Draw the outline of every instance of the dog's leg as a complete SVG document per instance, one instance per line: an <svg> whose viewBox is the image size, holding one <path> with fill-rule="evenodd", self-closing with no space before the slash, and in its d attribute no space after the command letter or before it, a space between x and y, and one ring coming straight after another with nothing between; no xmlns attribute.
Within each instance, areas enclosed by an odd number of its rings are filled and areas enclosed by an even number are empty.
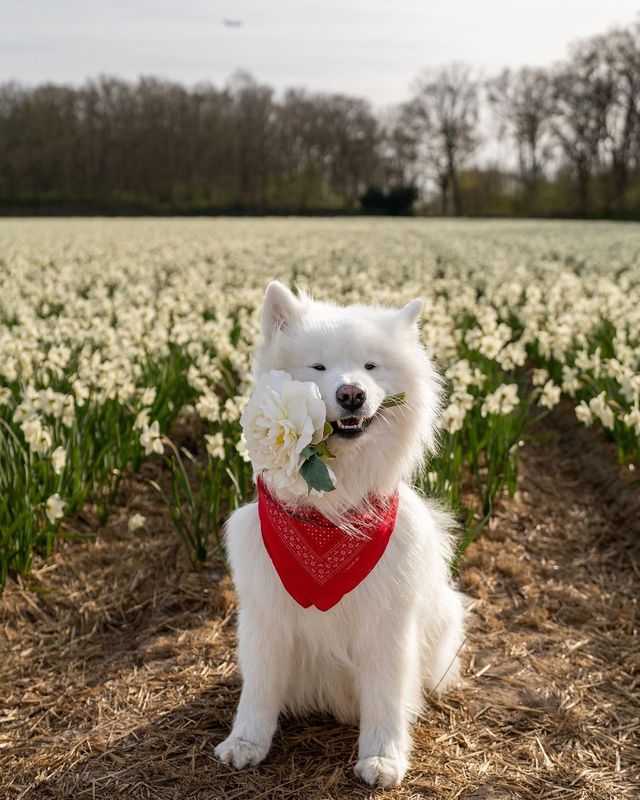
<svg viewBox="0 0 640 800"><path fill-rule="evenodd" d="M243 609L240 613L238 622L239 638L238 656L243 680L241 695L232 730L228 738L215 748L215 754L221 760L232 765L237 769L256 765L264 759L269 750L282 704L290 669L291 643L284 630L269 615L249 613Z"/></svg>
<svg viewBox="0 0 640 800"><path fill-rule="evenodd" d="M397 634L376 636L360 667L358 679L360 704L360 721L359 754L355 770L356 775L369 784L384 787L396 786L401 782L408 767L408 757L411 745L410 728L414 715L419 709L421 694L421 682L415 620L412 621L399 642Z"/></svg>

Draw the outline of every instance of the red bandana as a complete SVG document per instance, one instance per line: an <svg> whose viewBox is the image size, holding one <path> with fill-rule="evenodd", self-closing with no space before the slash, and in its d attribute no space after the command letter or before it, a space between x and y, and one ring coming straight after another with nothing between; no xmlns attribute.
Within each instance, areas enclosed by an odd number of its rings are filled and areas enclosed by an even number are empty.
<svg viewBox="0 0 640 800"><path fill-rule="evenodd" d="M344 595L353 590L373 569L384 552L395 526L398 504L398 493L387 500L372 498L369 509L362 513L351 512L347 518L350 527L364 535L360 537L348 534L314 509L302 507L295 509L288 508L279 502L258 479L258 508L264 545L287 592L304 608L313 605L321 611L326 611L338 603Z"/></svg>

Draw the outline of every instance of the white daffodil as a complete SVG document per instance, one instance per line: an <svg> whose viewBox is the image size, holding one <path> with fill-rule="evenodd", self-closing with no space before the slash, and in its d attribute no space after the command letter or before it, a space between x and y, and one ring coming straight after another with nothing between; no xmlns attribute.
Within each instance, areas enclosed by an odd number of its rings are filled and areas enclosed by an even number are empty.
<svg viewBox="0 0 640 800"><path fill-rule="evenodd" d="M581 383L578 376L578 370L565 364L562 368L562 382L561 387L563 392L567 393L570 397L574 397L577 391L580 389Z"/></svg>
<svg viewBox="0 0 640 800"><path fill-rule="evenodd" d="M636 435L640 437L640 409L637 403L631 410L622 417L624 424L633 429Z"/></svg>
<svg viewBox="0 0 640 800"><path fill-rule="evenodd" d="M50 522L53 523L60 519L64 516L65 502L60 497L58 493L51 495L48 499L45 506L45 513Z"/></svg>
<svg viewBox="0 0 640 800"><path fill-rule="evenodd" d="M205 435L207 453L213 458L224 460L225 456L224 441L223 433L219 432L212 435Z"/></svg>
<svg viewBox="0 0 640 800"><path fill-rule="evenodd" d="M52 444L52 436L48 429L43 426L39 418L33 417L22 423L21 427L28 445L33 452L41 456L45 455L49 450Z"/></svg>
<svg viewBox="0 0 640 800"><path fill-rule="evenodd" d="M196 404L196 409L199 415L204 419L211 422L218 422L220 419L220 403L218 398L213 392L205 392L198 400Z"/></svg>
<svg viewBox="0 0 640 800"><path fill-rule="evenodd" d="M613 430L615 422L615 416L612 410L607 403L606 397L606 393L603 391L595 397L590 399L589 403L589 407L595 418L598 418L603 427L610 430Z"/></svg>
<svg viewBox="0 0 640 800"><path fill-rule="evenodd" d="M129 517L127 524L128 532L134 532L143 527L146 522L146 518L142 514L136 513Z"/></svg>
<svg viewBox="0 0 640 800"><path fill-rule="evenodd" d="M145 387L142 392L140 400L143 406L152 406L156 398L157 393L157 389L154 387Z"/></svg>
<svg viewBox="0 0 640 800"><path fill-rule="evenodd" d="M250 463L251 459L244 434L241 435L235 446L236 450L241 457L246 463Z"/></svg>
<svg viewBox="0 0 640 800"><path fill-rule="evenodd" d="M553 380L548 380L545 384L538 400L538 404L546 408L551 409L555 407L560 402L561 392L561 388L554 384Z"/></svg>
<svg viewBox="0 0 640 800"><path fill-rule="evenodd" d="M58 475L61 474L66 464L67 458L67 453L65 447L59 446L51 453L50 457L54 472Z"/></svg>
<svg viewBox="0 0 640 800"><path fill-rule="evenodd" d="M144 407L137 415L134 424L134 429L144 430L149 427L150 419L150 409Z"/></svg>
<svg viewBox="0 0 640 800"><path fill-rule="evenodd" d="M583 424L588 427L592 425L594 420L593 414L588 404L583 400L575 407L575 413L578 420Z"/></svg>
<svg viewBox="0 0 640 800"><path fill-rule="evenodd" d="M534 386L543 386L549 379L549 374L546 369L540 368L533 370L532 378L532 382Z"/></svg>
<svg viewBox="0 0 640 800"><path fill-rule="evenodd" d="M162 435L159 429L159 423L156 419L151 425L144 429L140 437L140 443L144 448L146 456L153 453L162 454L164 451L164 447L162 441Z"/></svg>
<svg viewBox="0 0 640 800"><path fill-rule="evenodd" d="M518 388L517 384L502 384L493 392L486 396L481 407L481 416L485 417L489 414L509 415L516 408L519 403Z"/></svg>
<svg viewBox="0 0 640 800"><path fill-rule="evenodd" d="M465 417L467 412L465 408L461 403L454 401L445 408L442 414L442 421L444 426L448 431L449 433L453 434L462 429Z"/></svg>

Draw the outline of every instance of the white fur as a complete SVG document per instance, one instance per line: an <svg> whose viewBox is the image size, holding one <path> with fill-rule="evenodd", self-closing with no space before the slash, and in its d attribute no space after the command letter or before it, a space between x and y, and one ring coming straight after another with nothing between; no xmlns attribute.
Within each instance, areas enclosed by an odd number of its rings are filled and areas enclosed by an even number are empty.
<svg viewBox="0 0 640 800"><path fill-rule="evenodd" d="M419 343L417 323L423 304L415 300L399 311L361 306L340 307L293 295L283 284L269 284L263 310L263 341L256 358L256 373L282 368L298 380L314 380L319 386L331 421L341 414L334 395L343 383L358 383L368 392L363 415L372 417L385 395L407 392L407 405L381 411L359 438L347 440L332 436L329 443L337 458L332 464L338 489L319 498L304 499L332 519L365 501L370 493L389 494L399 487L400 499L396 527L384 554L367 578L328 612L299 606L284 589L263 545L256 504L245 505L231 516L226 530L229 559L239 600L239 662L244 681L241 696L231 735L215 749L218 757L238 768L257 764L267 755L280 712L328 711L347 723L359 720L360 732L356 774L371 785L392 786L401 782L408 766L411 721L421 706L422 688L440 692L457 678L457 656L463 640L464 611L460 595L452 588L449 576L451 518L434 504L423 499L407 484L428 449L433 448L440 405L440 379ZM317 362L326 365L322 373L311 368ZM376 364L374 371L363 368L368 361ZM300 500L282 495L284 501Z"/></svg>

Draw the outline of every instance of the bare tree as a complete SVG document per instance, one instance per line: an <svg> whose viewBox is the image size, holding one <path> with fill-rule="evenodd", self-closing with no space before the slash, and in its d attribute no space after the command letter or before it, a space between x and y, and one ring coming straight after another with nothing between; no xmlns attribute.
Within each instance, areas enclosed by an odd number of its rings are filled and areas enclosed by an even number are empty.
<svg viewBox="0 0 640 800"><path fill-rule="evenodd" d="M500 135L510 134L519 159L520 182L502 165L470 164L478 142L480 86L468 68L457 63L421 74L411 101L382 116L376 116L365 99L293 89L281 96L246 73L238 73L221 89L207 83L192 87L148 77L132 83L103 75L78 87L47 84L31 87L0 83L0 213L46 208L55 211L186 211L355 210L362 196L393 199L396 209L414 200L415 185L427 190L437 184L441 213L591 213L638 216L640 185L640 25L634 25L580 42L567 60L551 70L529 69L506 71L488 83L486 98L501 122ZM572 175L576 201L567 208L567 174Z"/></svg>
<svg viewBox="0 0 640 800"><path fill-rule="evenodd" d="M612 176L614 203L619 209L623 207L628 186L634 147L640 137L640 24L628 29L615 29L602 36L591 39L584 46L598 62L602 82L607 85L610 99L605 118L604 157L609 163Z"/></svg>
<svg viewBox="0 0 640 800"><path fill-rule="evenodd" d="M606 123L613 99L613 88L607 75L603 75L600 69L599 54L589 47L579 47L574 50L572 59L558 68L553 78L554 114L552 128L563 152L576 177L577 199L577 211L584 216L590 211L590 190L592 176L599 160L600 150L606 138L607 127Z"/></svg>
<svg viewBox="0 0 640 800"><path fill-rule="evenodd" d="M477 128L479 108L478 83L473 77L469 68L457 63L439 69L426 71L418 78L415 96L406 108L408 123L421 144L425 159L439 185L442 200L443 214L446 210L448 191L452 192L454 213L459 216L463 211L459 179L459 172L477 146Z"/></svg>
<svg viewBox="0 0 640 800"><path fill-rule="evenodd" d="M419 182L418 147L418 140L411 127L411 115L407 114L404 106L387 110L380 118L378 146L380 176L378 182L386 190L394 186L410 186L415 185Z"/></svg>
<svg viewBox="0 0 640 800"><path fill-rule="evenodd" d="M501 134L507 133L513 137L517 150L520 176L525 189L526 199L530 203L535 201L545 163L549 155L549 147L545 144L551 127L551 116L553 108L553 97L551 81L547 70L524 67L514 72L506 68L498 77L489 81L487 85L489 103L499 119Z"/></svg>

